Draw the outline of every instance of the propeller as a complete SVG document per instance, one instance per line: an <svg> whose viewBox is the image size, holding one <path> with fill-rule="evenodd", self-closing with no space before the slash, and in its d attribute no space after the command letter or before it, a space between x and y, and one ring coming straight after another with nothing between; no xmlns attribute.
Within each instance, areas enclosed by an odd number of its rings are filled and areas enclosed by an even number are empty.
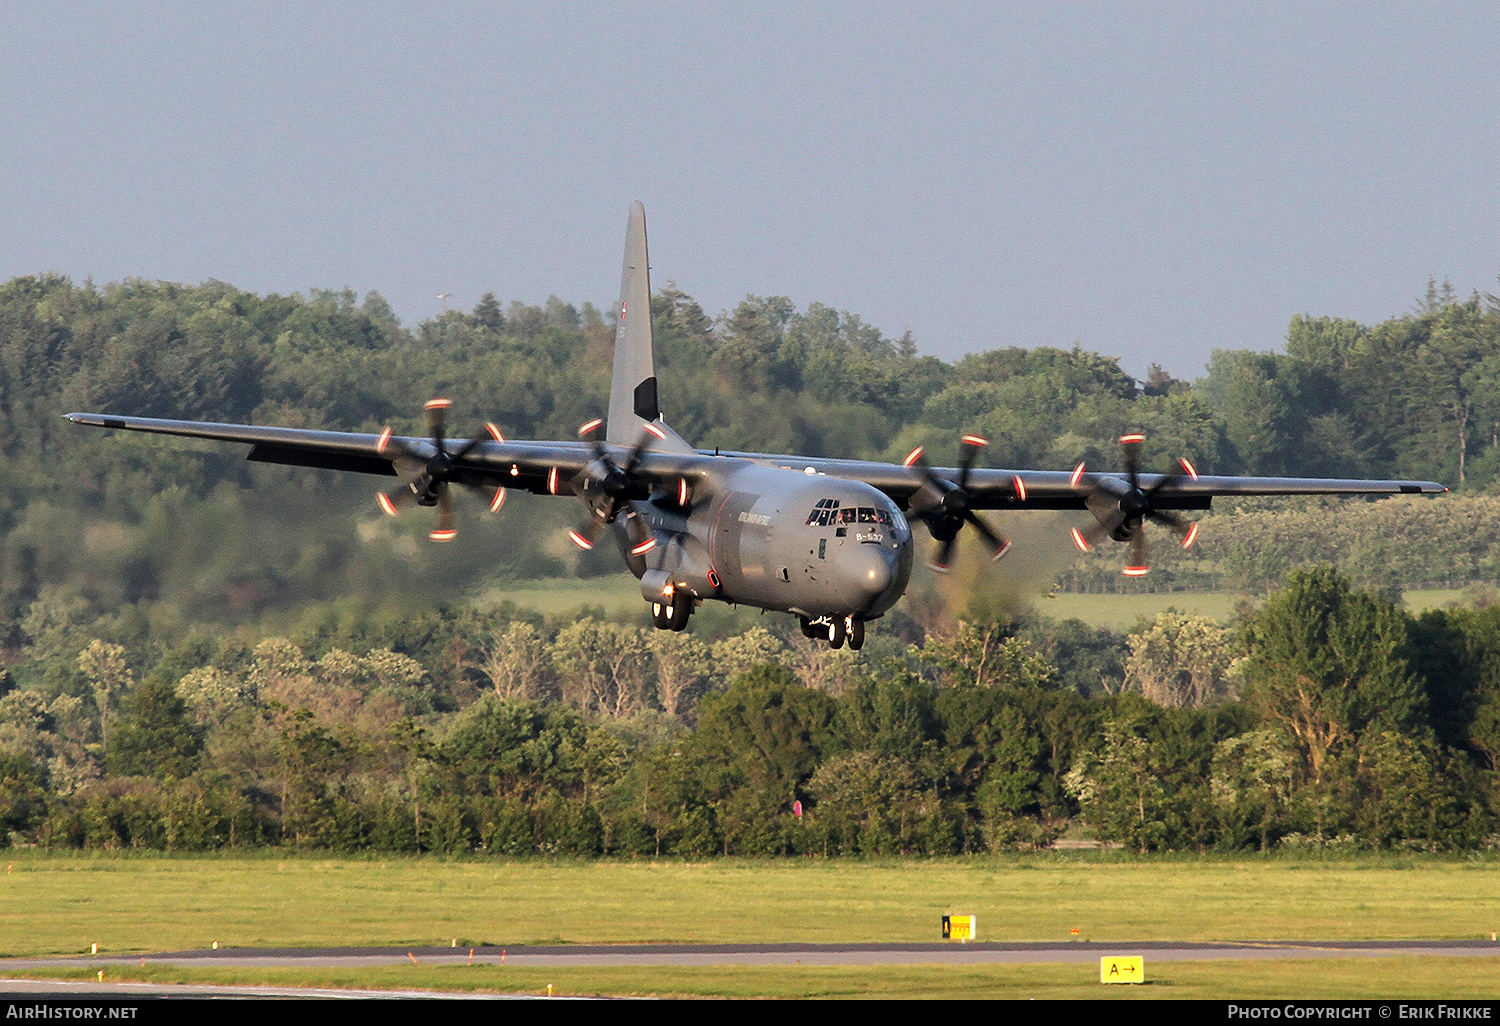
<svg viewBox="0 0 1500 1026"><path fill-rule="evenodd" d="M971 525L993 549L992 560L999 560L1009 549L1012 542L990 529L971 508L971 498L966 490L972 469L981 449L987 446L987 440L976 435L964 435L962 440L958 477L956 483L937 476L925 461L923 447L919 446L906 457L904 463L914 471L923 484L909 500L908 511L926 523L933 538L939 542L938 552L929 565L939 572L948 572L959 531L967 524Z"/></svg>
<svg viewBox="0 0 1500 1026"><path fill-rule="evenodd" d="M392 464L407 483L403 486L378 495L376 499L384 512L395 517L406 506L415 505L436 507L436 524L428 537L434 541L450 541L457 535L453 503L448 485L456 479L457 466L474 447L486 440L504 441L503 436L494 424L489 423L454 451L448 451L446 433L446 415L452 400L436 397L425 404L427 427L433 449L432 453L423 452L394 437L389 426L381 432L377 448L380 454L387 455L394 449ZM491 497L484 489L460 480L461 484L484 496L491 512L499 511L505 500L506 490L502 485Z"/></svg>
<svg viewBox="0 0 1500 1026"><path fill-rule="evenodd" d="M1173 511L1158 508L1153 501L1159 494L1185 478L1195 479L1199 476L1191 461L1179 458L1180 471L1165 475L1148 487L1142 489L1139 471L1139 448L1146 437L1138 432L1121 436L1119 440L1126 465L1126 481L1117 477L1089 474L1081 461L1073 471L1071 484L1075 491L1085 492L1085 504L1097 522L1084 530L1072 528L1070 532L1075 545L1082 551L1088 551L1105 536L1130 544L1129 563L1122 571L1127 576L1142 577L1149 572L1148 548L1144 528L1145 521L1149 520L1167 527L1178 537L1183 548L1191 547L1197 537L1198 522L1186 520Z"/></svg>
<svg viewBox="0 0 1500 1026"><path fill-rule="evenodd" d="M580 427L578 436L591 444L594 459L575 480L574 489L590 508L591 518L582 530L569 529L569 537L580 549L591 550L605 529L625 511L632 555L642 555L655 546L655 536L645 522L628 504L628 498L635 486L635 471L654 440L665 439L665 434L653 423L645 421L641 435L629 453L623 466L616 464L597 434L604 421L596 418Z"/></svg>

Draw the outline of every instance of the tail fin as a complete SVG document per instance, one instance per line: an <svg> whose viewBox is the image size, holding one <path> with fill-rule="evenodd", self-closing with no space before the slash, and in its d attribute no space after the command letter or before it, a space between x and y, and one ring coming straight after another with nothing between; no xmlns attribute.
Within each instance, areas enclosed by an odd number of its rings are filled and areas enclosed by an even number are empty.
<svg viewBox="0 0 1500 1026"><path fill-rule="evenodd" d="M643 424L655 422L662 428L655 371L650 302L650 288L644 208L637 200L630 208L624 259L613 364L613 371L606 437L613 444L630 445L640 438ZM667 438L652 447L659 451L688 452L694 451L674 433L666 429Z"/></svg>

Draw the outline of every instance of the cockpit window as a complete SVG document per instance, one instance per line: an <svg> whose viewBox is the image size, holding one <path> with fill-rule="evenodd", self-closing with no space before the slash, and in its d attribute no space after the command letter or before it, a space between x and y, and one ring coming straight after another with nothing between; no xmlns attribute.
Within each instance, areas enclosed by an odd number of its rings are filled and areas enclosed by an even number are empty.
<svg viewBox="0 0 1500 1026"><path fill-rule="evenodd" d="M826 498L819 501L807 518L806 525L828 526L838 515L839 500Z"/></svg>
<svg viewBox="0 0 1500 1026"><path fill-rule="evenodd" d="M807 517L806 525L828 526L832 525L877 524L905 529L905 523L899 512L892 513L886 509L877 507L840 507L839 499L821 499Z"/></svg>

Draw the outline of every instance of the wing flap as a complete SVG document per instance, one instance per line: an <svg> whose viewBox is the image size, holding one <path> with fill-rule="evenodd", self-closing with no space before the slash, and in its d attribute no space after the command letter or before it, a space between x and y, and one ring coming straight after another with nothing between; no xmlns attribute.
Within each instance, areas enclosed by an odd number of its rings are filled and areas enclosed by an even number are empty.
<svg viewBox="0 0 1500 1026"><path fill-rule="evenodd" d="M302 449L281 445L259 443L253 445L247 457L249 461L378 475L397 476L392 461L383 457L312 449Z"/></svg>

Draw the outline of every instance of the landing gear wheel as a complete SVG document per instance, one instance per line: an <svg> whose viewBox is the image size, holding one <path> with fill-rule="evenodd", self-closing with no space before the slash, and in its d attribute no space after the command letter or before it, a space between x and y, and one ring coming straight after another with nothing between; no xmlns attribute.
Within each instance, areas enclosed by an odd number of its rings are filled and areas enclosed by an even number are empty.
<svg viewBox="0 0 1500 1026"><path fill-rule="evenodd" d="M661 603L654 601L651 605L653 623L656 628L661 629L668 629L669 624L668 617L668 607Z"/></svg>
<svg viewBox="0 0 1500 1026"><path fill-rule="evenodd" d="M826 631L821 624L818 624L808 618L800 618L801 630L805 638L813 639L826 639L827 636Z"/></svg>
<svg viewBox="0 0 1500 1026"><path fill-rule="evenodd" d="M692 611L692 598L680 597L674 597L672 604L666 607L666 628L675 632L681 632L686 626Z"/></svg>
<svg viewBox="0 0 1500 1026"><path fill-rule="evenodd" d="M863 620L851 617L848 622L848 645L851 650L857 651L862 648L865 636L865 624Z"/></svg>
<svg viewBox="0 0 1500 1026"><path fill-rule="evenodd" d="M835 618L830 621L828 628L828 638L830 649L841 649L845 642L847 633L845 620Z"/></svg>

